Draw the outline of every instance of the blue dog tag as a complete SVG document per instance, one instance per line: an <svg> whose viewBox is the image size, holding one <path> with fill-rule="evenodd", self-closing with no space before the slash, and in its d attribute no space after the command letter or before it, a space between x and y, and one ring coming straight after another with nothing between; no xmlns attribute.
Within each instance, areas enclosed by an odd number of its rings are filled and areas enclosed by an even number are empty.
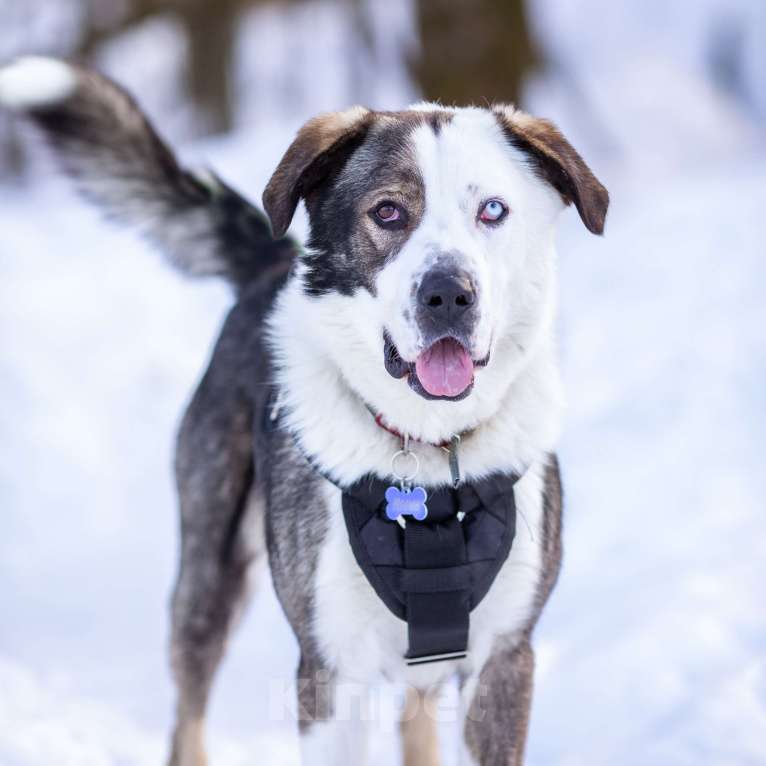
<svg viewBox="0 0 766 766"><path fill-rule="evenodd" d="M411 489L401 489L395 486L391 486L386 489L385 498L387 502L386 509L387 518L393 521L400 516L411 516L418 521L422 521L428 516L428 510L426 504L427 494L424 488L418 486Z"/></svg>

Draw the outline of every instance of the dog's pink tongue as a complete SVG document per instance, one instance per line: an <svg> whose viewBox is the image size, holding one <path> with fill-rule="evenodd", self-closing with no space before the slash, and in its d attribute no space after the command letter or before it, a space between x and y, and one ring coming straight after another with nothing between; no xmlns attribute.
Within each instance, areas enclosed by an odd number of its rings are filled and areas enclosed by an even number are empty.
<svg viewBox="0 0 766 766"><path fill-rule="evenodd" d="M433 396L445 396L452 397L457 396L467 389L473 380L474 366L470 356L465 348L459 343L452 339L444 339L437 342L419 355L416 361L416 373L424 389Z"/></svg>

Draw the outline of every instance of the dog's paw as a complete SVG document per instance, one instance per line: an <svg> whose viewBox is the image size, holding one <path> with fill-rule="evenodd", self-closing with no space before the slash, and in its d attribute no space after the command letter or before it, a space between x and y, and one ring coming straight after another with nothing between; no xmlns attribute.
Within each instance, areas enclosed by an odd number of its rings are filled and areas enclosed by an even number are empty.
<svg viewBox="0 0 766 766"><path fill-rule="evenodd" d="M66 62L52 58L37 56L24 56L0 68L0 104L11 109L22 111L31 111L48 107L66 100L76 89L78 80L76 69Z"/></svg>

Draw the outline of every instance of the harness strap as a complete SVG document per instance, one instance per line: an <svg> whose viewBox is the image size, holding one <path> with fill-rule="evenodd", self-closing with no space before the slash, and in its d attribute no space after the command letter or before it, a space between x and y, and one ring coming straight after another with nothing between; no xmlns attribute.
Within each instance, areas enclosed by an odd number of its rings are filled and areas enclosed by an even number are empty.
<svg viewBox="0 0 766 766"><path fill-rule="evenodd" d="M418 664L443 655L466 656L469 628L469 593L470 573L460 566L466 564L466 544L461 523L454 516L448 520L434 524L409 523L404 531L404 557L405 567L403 580L408 582L410 589L402 588L405 593L409 648L405 657L407 664Z"/></svg>

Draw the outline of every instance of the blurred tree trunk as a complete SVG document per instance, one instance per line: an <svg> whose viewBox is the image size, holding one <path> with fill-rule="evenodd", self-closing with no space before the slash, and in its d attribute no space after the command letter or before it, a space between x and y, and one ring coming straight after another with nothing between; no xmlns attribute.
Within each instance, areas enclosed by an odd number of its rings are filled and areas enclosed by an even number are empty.
<svg viewBox="0 0 766 766"><path fill-rule="evenodd" d="M425 98L448 104L482 104L503 101L518 102L521 97L524 77L540 62L540 55L530 35L524 0L416 0L421 51L411 63L411 70Z"/></svg>
<svg viewBox="0 0 766 766"><path fill-rule="evenodd" d="M255 4L247 0L195 0L182 4L178 17L186 31L189 48L189 54L186 64L186 81L189 95L199 109L202 132L211 134L227 132L233 127L234 113L232 80L234 49L237 22L241 13L247 5Z"/></svg>
<svg viewBox="0 0 766 766"><path fill-rule="evenodd" d="M114 16L106 23L100 22L98 0L92 0L88 27L84 33L78 54L87 60L97 47L122 31L151 17L166 12L173 13L183 27L188 43L188 52L184 75L189 96L200 112L200 133L205 134L225 132L231 129L233 121L232 64L237 23L240 15L247 7L257 5L259 0L128 0L122 13Z"/></svg>
<svg viewBox="0 0 766 766"><path fill-rule="evenodd" d="M20 141L18 128L7 115L0 115L0 179L17 177L23 169L24 163L24 152Z"/></svg>

